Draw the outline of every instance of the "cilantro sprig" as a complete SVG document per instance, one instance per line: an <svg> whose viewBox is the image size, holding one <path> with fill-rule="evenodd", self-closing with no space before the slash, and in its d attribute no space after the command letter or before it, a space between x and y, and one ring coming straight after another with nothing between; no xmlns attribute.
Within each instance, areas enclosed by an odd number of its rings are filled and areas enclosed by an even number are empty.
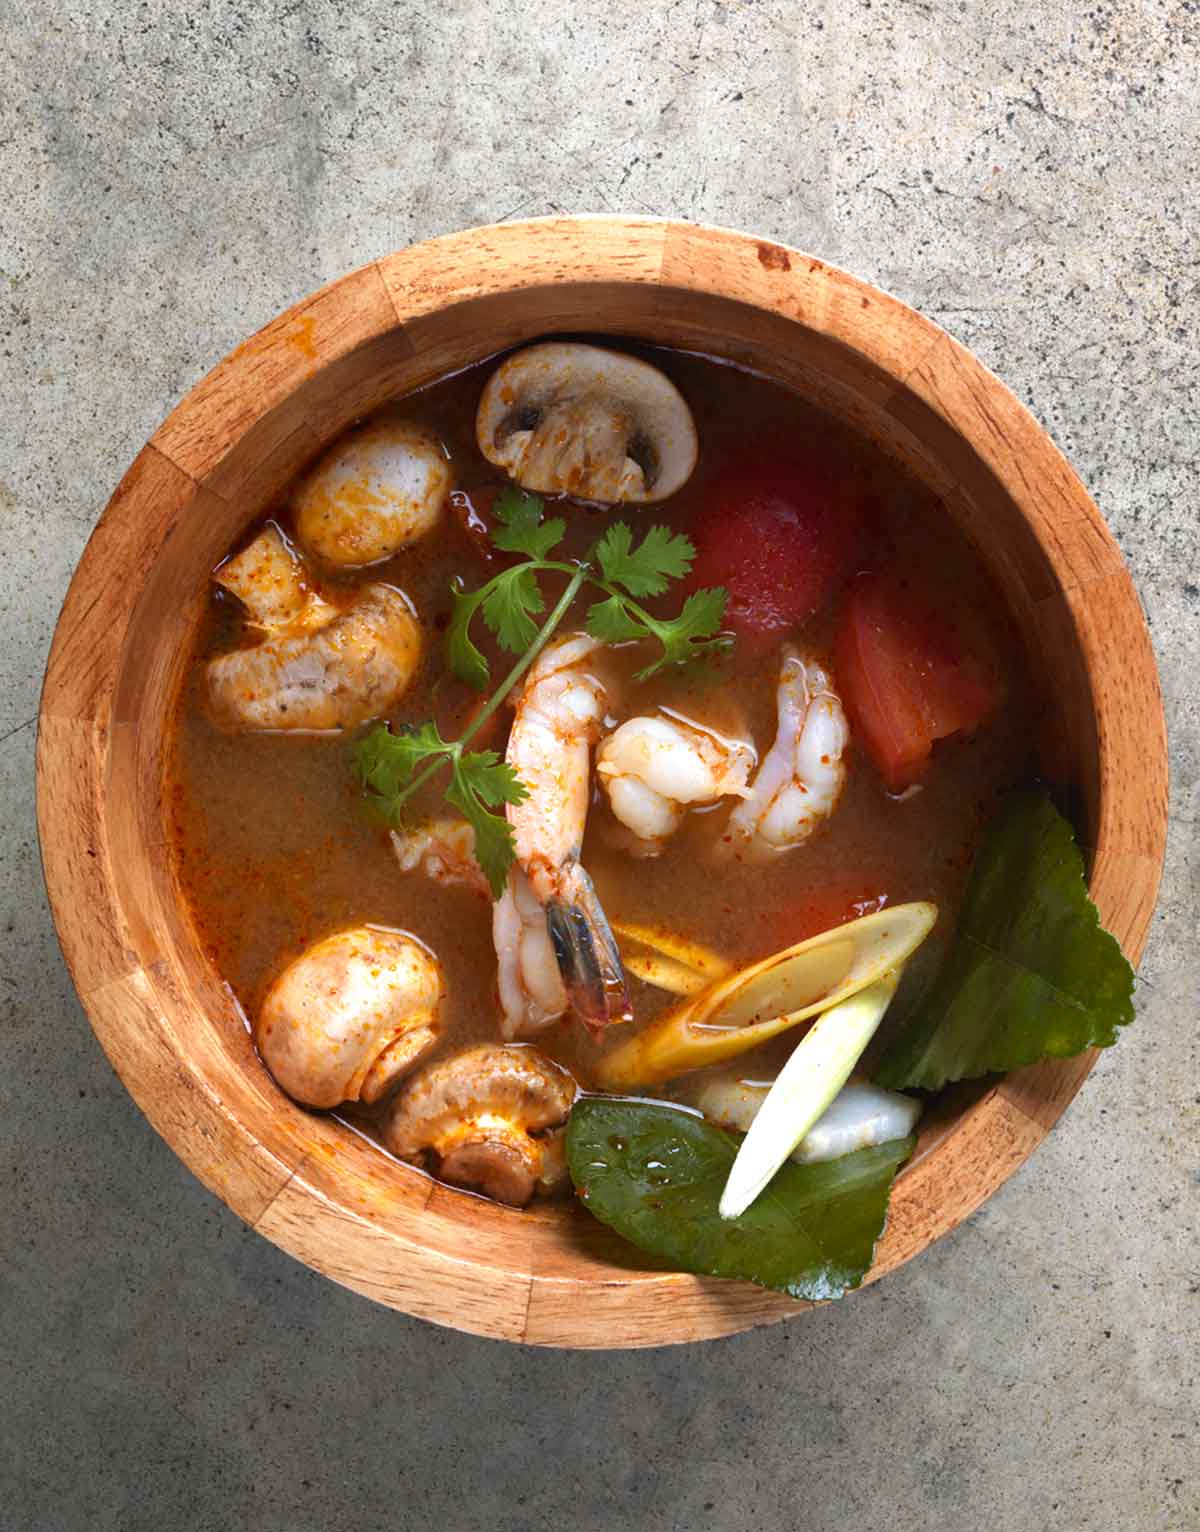
<svg viewBox="0 0 1200 1532"><path fill-rule="evenodd" d="M491 811L506 804L518 804L528 797L528 789L494 750L467 752L462 741L443 741L434 722L393 734L380 725L355 746L359 776L386 818L399 823L403 805L420 784L444 765L451 769L444 796L459 809L474 829L475 855L495 895L500 897L514 853L512 830L504 817Z"/></svg>
<svg viewBox="0 0 1200 1532"><path fill-rule="evenodd" d="M454 674L478 691L486 690L491 678L489 662L472 637L472 625L480 617L502 650L520 657L458 741L444 741L433 722L393 733L380 724L354 747L358 774L374 805L390 823L402 824L406 803L442 769L450 769L444 797L461 811L474 830L476 857L498 899L515 855L512 830L498 809L525 801L529 790L494 750L468 751L465 747L494 714L543 650L585 583L603 596L588 607L584 626L591 635L609 644L649 640L658 645L658 655L635 674L638 681L728 646L730 640L719 631L728 593L717 587L689 594L675 617L656 618L640 602L662 595L691 569L695 551L688 537L654 525L637 541L626 522L613 523L581 562L551 559L566 533L565 519L545 516L542 498L510 489L497 498L492 542L502 551L525 556L471 592L458 581L452 588L452 613L445 640L447 661ZM567 574L568 583L548 616L538 576L549 573Z"/></svg>
<svg viewBox="0 0 1200 1532"><path fill-rule="evenodd" d="M546 606L537 578L541 573L583 574L584 581L606 597L589 606L585 626L592 636L612 644L649 639L660 646L657 657L637 673L638 681L728 645L729 640L719 632L727 594L719 587L692 593L674 618L656 618L641 605L641 599L663 595L672 581L688 575L696 552L689 538L660 525L651 526L638 543L626 522L613 523L578 565L549 558L565 536L566 522L560 517L545 519L541 498L511 489L499 497L493 510L500 523L492 537L499 549L525 555L525 561L503 570L478 589L469 593L457 585L453 592L454 606L447 638L447 659L456 676L481 691L489 682L488 662L471 637L471 625L479 614L503 650L516 655L527 650L540 633L537 621Z"/></svg>

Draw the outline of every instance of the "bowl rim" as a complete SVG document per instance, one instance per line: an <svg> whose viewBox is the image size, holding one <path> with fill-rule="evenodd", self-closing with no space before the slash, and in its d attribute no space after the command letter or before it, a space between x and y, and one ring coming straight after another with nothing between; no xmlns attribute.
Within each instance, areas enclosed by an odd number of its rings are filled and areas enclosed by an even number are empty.
<svg viewBox="0 0 1200 1532"><path fill-rule="evenodd" d="M136 554L146 505L171 500L174 518L220 482L221 466L234 445L259 432L268 452L271 412L325 364L446 309L481 297L576 282L652 284L736 300L801 323L848 348L949 426L998 477L1046 547L1061 588L1049 597L1080 638L1095 699L1102 802L1089 884L1103 920L1135 963L1144 947L1166 846L1167 742L1154 657L1136 589L1100 512L1045 431L1002 383L946 332L899 300L818 258L747 233L673 220L592 215L489 225L422 242L369 263L299 301L226 357L173 410L128 469L91 535L63 603L43 683L37 749L38 824L44 875L60 943L88 1019L118 1074L152 1124L204 1183L259 1232L327 1276L405 1312L479 1334L546 1345L620 1347L709 1338L782 1318L808 1307L746 1285L609 1266L548 1272L465 1250L448 1255L340 1204L328 1167L270 1157L161 1024L153 973L142 963L112 877L115 851L104 822L109 760L115 734L130 724L116 708L116 691L140 580L112 578L113 548ZM991 1085L954 1129L898 1182L868 1283L893 1270L969 1216L1031 1154L1080 1087L1096 1058L1095 1051L1019 1070ZM1129 761L1137 762L1137 784L1119 775ZM243 1180L238 1155L254 1168Z"/></svg>

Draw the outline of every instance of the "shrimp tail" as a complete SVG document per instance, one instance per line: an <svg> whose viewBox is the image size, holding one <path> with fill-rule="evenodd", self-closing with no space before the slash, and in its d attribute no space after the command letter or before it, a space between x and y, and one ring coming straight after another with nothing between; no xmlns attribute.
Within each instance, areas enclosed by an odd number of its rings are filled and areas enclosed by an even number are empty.
<svg viewBox="0 0 1200 1532"><path fill-rule="evenodd" d="M563 869L559 882L559 894L546 905L548 926L558 965L572 1008L595 1037L610 1023L633 1020L628 984L616 941L588 873L579 862L573 862Z"/></svg>

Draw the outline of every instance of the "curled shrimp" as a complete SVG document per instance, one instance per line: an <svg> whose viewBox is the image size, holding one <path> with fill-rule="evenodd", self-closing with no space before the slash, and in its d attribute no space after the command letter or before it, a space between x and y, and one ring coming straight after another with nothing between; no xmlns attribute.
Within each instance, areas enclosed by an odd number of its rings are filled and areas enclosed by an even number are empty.
<svg viewBox="0 0 1200 1532"><path fill-rule="evenodd" d="M845 782L844 754L850 735L843 707L826 669L789 646L784 648L777 692L777 734L752 783L748 794L730 815L724 845L738 856L759 861L802 844L835 810Z"/></svg>
<svg viewBox="0 0 1200 1532"><path fill-rule="evenodd" d="M630 718L605 739L597 753L597 774L607 791L614 816L634 834L636 851L645 856L657 855L683 821L689 807L715 803L724 795L745 795L748 777L757 759L753 746L746 741L721 735L679 715L665 712L661 715Z"/></svg>
<svg viewBox="0 0 1200 1532"><path fill-rule="evenodd" d="M500 1031L506 1041L536 1036L558 1021L567 1011L569 1002L550 932L546 911L534 893L530 881L518 864L511 870L505 891L493 909L493 934L498 964L498 985L502 1014Z"/></svg>
<svg viewBox="0 0 1200 1532"><path fill-rule="evenodd" d="M628 991L617 944L580 857L590 790L590 750L600 729L606 697L605 685L584 666L600 643L585 634L554 641L533 664L518 701L505 757L529 790L525 801L506 810L514 835L517 864L531 897L541 909L563 986L563 1011L568 1003L593 1031L612 1021L632 1019ZM539 917L531 911L516 868L494 915L494 931L499 961L515 981L501 990L507 1036L520 1036L548 1025L545 985L540 996L522 982L523 966L512 969L513 932L537 930Z"/></svg>

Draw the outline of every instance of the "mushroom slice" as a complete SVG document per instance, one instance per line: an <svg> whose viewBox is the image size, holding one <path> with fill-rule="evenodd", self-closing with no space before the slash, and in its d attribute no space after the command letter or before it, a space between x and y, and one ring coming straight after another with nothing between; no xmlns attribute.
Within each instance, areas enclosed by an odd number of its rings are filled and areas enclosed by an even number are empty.
<svg viewBox="0 0 1200 1532"><path fill-rule="evenodd" d="M215 582L242 602L249 622L268 633L305 631L320 625L336 613L310 586L302 563L275 523L268 523L246 548L223 563L213 575Z"/></svg>
<svg viewBox="0 0 1200 1532"><path fill-rule="evenodd" d="M232 730L328 732L347 729L382 713L405 691L418 665L421 649L421 632L408 598L395 588L377 583L364 586L352 604L342 612L326 607L324 625L310 632L281 632L254 646L216 656L206 667L210 710L219 726Z"/></svg>
<svg viewBox="0 0 1200 1532"><path fill-rule="evenodd" d="M647 503L661 501L677 491L690 477L698 455L697 433L689 407L676 386L658 369L630 355L578 343L543 343L513 354L493 373L482 394L476 418L477 441L482 454L527 490L609 503Z"/></svg>
<svg viewBox="0 0 1200 1532"><path fill-rule="evenodd" d="M385 1145L400 1158L425 1164L428 1159L441 1179L513 1206L524 1206L537 1191L550 1191L561 1176L561 1157L555 1131L564 1125L578 1090L571 1075L532 1047L483 1043L424 1067L402 1087L390 1109L382 1132Z"/></svg>
<svg viewBox="0 0 1200 1532"><path fill-rule="evenodd" d="M439 1035L444 983L439 962L421 942L405 933L369 925L336 932L310 947L275 979L264 1000L254 1029L259 1052L279 1085L294 1099L315 1107L329 1108L349 1101L376 1102L433 1047Z"/></svg>
<svg viewBox="0 0 1200 1532"><path fill-rule="evenodd" d="M357 568L380 562L431 532L444 511L453 479L442 445L428 431L409 422L384 416L340 438L304 477L292 497L297 535L304 548L330 564L345 568Z"/></svg>

